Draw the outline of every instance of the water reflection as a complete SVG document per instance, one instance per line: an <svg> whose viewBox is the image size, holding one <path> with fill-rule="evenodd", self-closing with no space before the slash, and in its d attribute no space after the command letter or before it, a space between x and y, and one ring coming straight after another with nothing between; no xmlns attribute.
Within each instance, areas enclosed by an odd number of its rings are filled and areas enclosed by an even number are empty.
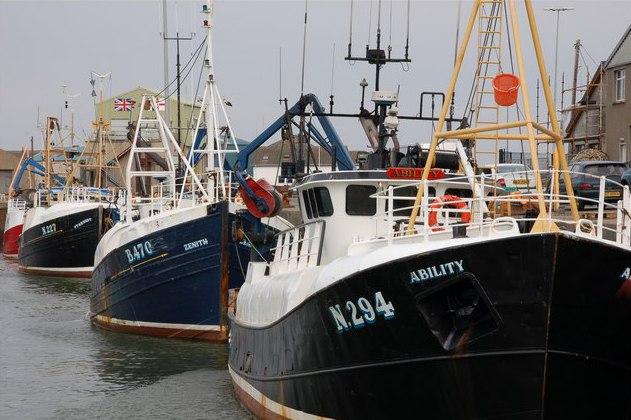
<svg viewBox="0 0 631 420"><path fill-rule="evenodd" d="M0 323L3 327L0 343L0 419L47 419L82 420L88 418L132 418L136 419L179 418L242 420L249 417L234 397L230 378L227 372L228 347L204 342L164 339L103 331L92 327L88 319L90 282L83 279L44 277L18 273L16 263L0 259Z"/></svg>
<svg viewBox="0 0 631 420"><path fill-rule="evenodd" d="M59 295L78 295L85 296L88 300L91 284L89 279L68 278L58 277L51 277L41 276L19 273L22 277L24 286L29 288L38 293L51 293Z"/></svg>
<svg viewBox="0 0 631 420"><path fill-rule="evenodd" d="M132 388L149 385L169 376L205 368L220 370L227 370L228 356L228 345L215 345L211 343L138 336L94 329L99 337L99 342L95 349L94 359L96 368L102 380L116 386L115 388Z"/></svg>

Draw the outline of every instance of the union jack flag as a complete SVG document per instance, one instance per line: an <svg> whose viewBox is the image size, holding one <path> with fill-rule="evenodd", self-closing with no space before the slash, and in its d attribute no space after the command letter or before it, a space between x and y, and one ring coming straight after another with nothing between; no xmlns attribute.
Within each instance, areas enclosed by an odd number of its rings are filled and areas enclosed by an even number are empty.
<svg viewBox="0 0 631 420"><path fill-rule="evenodd" d="M133 99L129 98L116 98L114 101L114 110L117 111L130 111L134 110L134 106L136 102Z"/></svg>

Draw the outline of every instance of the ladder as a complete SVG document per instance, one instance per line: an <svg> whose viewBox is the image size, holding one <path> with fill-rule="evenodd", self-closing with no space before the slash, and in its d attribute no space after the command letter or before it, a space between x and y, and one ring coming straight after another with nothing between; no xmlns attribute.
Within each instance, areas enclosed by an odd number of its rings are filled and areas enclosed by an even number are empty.
<svg viewBox="0 0 631 420"><path fill-rule="evenodd" d="M141 183L149 180L150 185L153 179L161 179L165 190L174 197L176 190L176 166L172 149L172 145L177 143L159 112L156 98L152 96L143 96L141 101L139 114L126 168L126 180L127 200L126 211L127 221L132 221L132 197L136 191L136 185L139 178ZM143 154L157 156L166 163L166 168L153 164L142 163ZM144 134L146 138L157 139L140 144L140 133Z"/></svg>
<svg viewBox="0 0 631 420"><path fill-rule="evenodd" d="M478 61L476 79L476 87L474 116L473 125L477 127L498 125L500 116L500 107L495 101L492 83L495 76L503 71L501 62L502 52L503 18L504 0L481 0L478 12L478 38L477 55ZM474 151L476 164L482 160L486 163L498 164L499 139L499 132L495 130L492 140L475 141ZM492 159L486 158L482 155L489 155Z"/></svg>

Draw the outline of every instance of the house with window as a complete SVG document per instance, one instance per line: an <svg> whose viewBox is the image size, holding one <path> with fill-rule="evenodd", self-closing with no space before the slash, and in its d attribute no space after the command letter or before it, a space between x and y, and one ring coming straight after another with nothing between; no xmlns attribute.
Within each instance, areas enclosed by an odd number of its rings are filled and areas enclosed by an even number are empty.
<svg viewBox="0 0 631 420"><path fill-rule="evenodd" d="M606 135L603 144L603 149L612 160L630 161L631 157L629 146L631 142L631 94L628 79L631 75L631 27L630 25L605 63L605 71L606 101L605 106L607 115L605 126Z"/></svg>
<svg viewBox="0 0 631 420"><path fill-rule="evenodd" d="M319 146L313 144L307 149L303 144L303 152L298 151L297 139L295 139L293 144L287 140L282 139L267 146L261 146L254 152L250 158L250 167L247 171L256 179L263 178L272 185L278 186L291 184L296 180L296 176L307 172L311 173L316 172L328 172L332 170L332 158L326 151ZM361 152L349 150L349 154L354 162L358 162Z"/></svg>
<svg viewBox="0 0 631 420"><path fill-rule="evenodd" d="M627 78L631 76L631 26L629 26L607 59L601 63L595 73L586 86L580 87L584 94L575 104L571 104L565 111L570 113L564 135L564 142L569 145L570 154L575 154L585 149L591 148L601 150L607 154L611 160L631 161L631 151L628 146L631 141L631 93Z"/></svg>
<svg viewBox="0 0 631 420"><path fill-rule="evenodd" d="M605 87L604 89L605 62L601 62L595 73L586 86L579 87L583 90L583 95L579 100L563 111L569 112L569 117L564 136L564 140L569 146L568 150L572 156L587 148L602 149L602 143L605 133Z"/></svg>

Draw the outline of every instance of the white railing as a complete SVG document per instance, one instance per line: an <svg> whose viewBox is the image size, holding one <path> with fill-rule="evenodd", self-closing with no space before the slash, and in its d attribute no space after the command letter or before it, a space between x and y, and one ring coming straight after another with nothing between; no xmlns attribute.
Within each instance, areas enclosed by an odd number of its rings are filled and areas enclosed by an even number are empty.
<svg viewBox="0 0 631 420"><path fill-rule="evenodd" d="M45 206L63 202L79 202L83 203L98 202L105 202L113 200L116 197L114 189L86 187L54 187L49 190L43 189L38 189L35 195L34 206Z"/></svg>
<svg viewBox="0 0 631 420"><path fill-rule="evenodd" d="M282 232L277 235L276 247L271 250L274 254L274 258L269 265L270 269L268 274L277 274L299 270L319 265L325 226L324 221L319 220L291 228Z"/></svg>
<svg viewBox="0 0 631 420"><path fill-rule="evenodd" d="M7 202L8 208L19 211L23 211L27 209L28 205L28 204L25 200L17 198L12 198Z"/></svg>
<svg viewBox="0 0 631 420"><path fill-rule="evenodd" d="M569 204L571 197L566 194L554 194L552 184L549 180L546 190L540 195L533 191L528 193L517 192L492 195L485 189L487 196L470 198L460 197L459 202L467 205L460 209L441 204L434 196L429 195L430 188L437 191L438 196L452 184L467 181L466 177L451 178L427 181L417 181L404 185L392 186L372 196L377 199L387 201L386 211L374 216L385 228L386 232L377 232L376 237L385 237L390 242L401 236L420 235L426 240L453 235L458 236L458 226L469 235L487 235L497 230L497 220L514 220L522 233L529 231L535 221L549 231L557 229L569 230L585 235L589 235L625 245L631 245L631 200L629 187L603 177L596 177L599 181L591 191L598 198L582 197L575 197L581 209L591 205L596 206L595 210L589 211L580 210L578 220L573 219ZM418 215L412 228L408 228L409 216L412 211L415 198L401 194L401 190L411 186L423 189L424 193L418 211ZM480 175L475 177L475 181L481 184L488 183L488 176ZM539 210L541 197L548 217L542 217ZM462 222L463 213L470 213L470 220ZM430 215L432 221L437 220L435 224L430 225ZM547 179L554 180L553 172ZM620 200L614 200L619 196Z"/></svg>

